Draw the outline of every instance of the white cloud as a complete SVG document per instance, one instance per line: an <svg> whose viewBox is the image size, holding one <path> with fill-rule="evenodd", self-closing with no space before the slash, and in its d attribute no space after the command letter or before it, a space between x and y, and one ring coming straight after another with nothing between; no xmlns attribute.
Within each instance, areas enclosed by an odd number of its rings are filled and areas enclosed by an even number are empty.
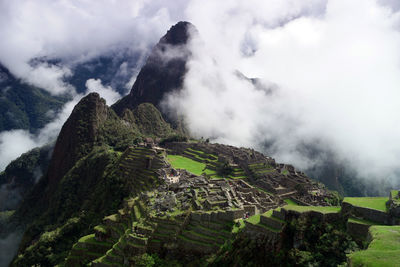
<svg viewBox="0 0 400 267"><path fill-rule="evenodd" d="M185 90L179 95L170 96L169 103L187 118L190 129L197 135L214 137L216 141L240 145L259 147L265 142L273 143L270 153L281 161L294 163L303 168L313 165L313 160L306 157L299 148L306 144L318 143L318 147L333 151L341 161L348 161L362 176L389 177L399 168L400 146L398 139L400 135L400 125L398 100L400 96L400 55L399 14L395 9L380 5L374 0L286 1L271 0L262 2L220 1L192 1L187 10L187 15L199 30L202 41L193 40L194 57L189 64L189 70L185 80ZM234 74L236 69L251 77L256 77L277 84L279 89L269 96Z"/></svg>
<svg viewBox="0 0 400 267"><path fill-rule="evenodd" d="M87 61L95 57L118 53L128 49L141 52L137 62L143 62L148 51L168 29L180 19L187 2L182 0L168 2L143 0L133 1L129 0L111 1L106 0L92 1L80 0L74 1L62 0L64 1L39 0L35 1L23 0L8 1L0 0L0 62L6 66L14 75L33 85L43 88L55 95L66 93L73 97L72 101L67 103L55 119L34 135L24 130L16 130L0 133L0 170L4 169L7 164L21 154L36 146L40 146L50 141L55 140L63 124L70 114L74 106L83 95L76 94L74 87L63 80L72 75L71 68L75 63ZM111 104L120 97L111 86L103 86L101 82L96 76L86 82L88 92L96 91ZM130 89L138 71L127 65L122 65L116 75L133 77L126 86ZM53 59L57 61L53 64L45 61Z"/></svg>
<svg viewBox="0 0 400 267"><path fill-rule="evenodd" d="M96 92L100 94L100 96L106 100L107 105L111 105L115 103L121 96L110 86L103 86L101 80L99 79L90 79L86 81L87 93Z"/></svg>
<svg viewBox="0 0 400 267"><path fill-rule="evenodd" d="M106 0L92 1L79 0L75 1L64 0L62 1L42 0L33 1L23 0L9 1L1 0L0 5L0 35L2 39L0 46L0 60L12 73L34 85L42 87L55 94L71 91L68 86L62 87L61 77L69 75L70 71L68 67L42 66L38 70L29 64L33 58L42 58L59 59L68 63L87 60L93 57L128 47L132 47L138 50L146 50L162 36L171 25L175 23L186 5L185 1L175 1L171 2L142 0L133 1L129 0L111 1Z"/></svg>
<svg viewBox="0 0 400 267"><path fill-rule="evenodd" d="M5 132L0 133L0 170L3 170L7 165L7 164L20 155L30 149L34 148L37 144L32 140L32 136L24 130L15 130L11 131Z"/></svg>
<svg viewBox="0 0 400 267"><path fill-rule="evenodd" d="M84 95L76 95L73 100L65 104L62 110L56 117L53 121L49 123L44 127L36 134L32 134L25 130L17 129L19 130L4 131L0 133L0 171L4 170L4 169L10 162L18 157L22 154L33 148L42 146L56 139L62 126L67 119L71 113L74 107L83 96Z"/></svg>

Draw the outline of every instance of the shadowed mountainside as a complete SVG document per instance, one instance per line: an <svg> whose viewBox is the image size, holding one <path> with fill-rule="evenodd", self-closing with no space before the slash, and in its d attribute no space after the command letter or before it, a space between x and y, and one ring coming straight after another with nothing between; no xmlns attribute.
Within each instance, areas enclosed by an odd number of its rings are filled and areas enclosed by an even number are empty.
<svg viewBox="0 0 400 267"><path fill-rule="evenodd" d="M142 68L129 94L116 103L112 107L118 114L122 114L125 109L133 109L141 103L148 102L159 108L160 101L163 99L164 95L182 87L184 77L186 70L186 63L190 55L190 51L188 47L188 42L190 39L190 33L198 32L190 22L180 22L175 25L164 35L153 49L148 58L145 64Z"/></svg>

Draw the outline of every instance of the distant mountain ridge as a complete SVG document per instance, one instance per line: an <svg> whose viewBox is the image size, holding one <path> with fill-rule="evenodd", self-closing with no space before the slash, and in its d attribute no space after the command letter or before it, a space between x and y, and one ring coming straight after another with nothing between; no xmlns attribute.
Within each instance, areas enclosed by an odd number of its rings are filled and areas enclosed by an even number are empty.
<svg viewBox="0 0 400 267"><path fill-rule="evenodd" d="M48 123L54 119L54 115L60 111L65 103L72 99L68 94L57 96L53 95L44 89L33 86L22 80L16 77L4 66L0 62L0 132L16 129L21 129L28 130L33 133L42 128ZM100 79L104 86L110 86L121 95L125 94L127 90L127 86L135 74L133 70L139 69L144 56L143 51L137 51L125 49L117 52L99 56L84 62L72 64L70 67L72 71L72 76L65 78L65 82L75 87L77 93L86 93L86 83L88 79ZM38 59L39 63L60 64L64 64L63 62L55 60Z"/></svg>
<svg viewBox="0 0 400 267"><path fill-rule="evenodd" d="M28 84L17 78L11 73L0 62L0 132L15 129L25 129L34 132L44 126L54 118L47 112L51 111L56 114L68 100L68 97L62 96L54 96L45 90Z"/></svg>

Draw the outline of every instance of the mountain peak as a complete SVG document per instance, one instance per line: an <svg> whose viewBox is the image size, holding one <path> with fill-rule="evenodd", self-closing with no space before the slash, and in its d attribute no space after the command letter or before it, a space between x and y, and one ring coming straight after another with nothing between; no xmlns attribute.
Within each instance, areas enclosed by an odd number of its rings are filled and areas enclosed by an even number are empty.
<svg viewBox="0 0 400 267"><path fill-rule="evenodd" d="M48 172L49 181L57 183L74 164L81 157L88 152L93 144L96 140L96 134L100 126L107 118L109 111L104 99L102 99L98 93L91 93L80 100L73 110L70 116L62 128L59 135L54 149L52 161L51 161Z"/></svg>
<svg viewBox="0 0 400 267"><path fill-rule="evenodd" d="M186 64L191 54L189 45L190 35L197 32L196 28L190 22L179 22L171 27L152 50L145 64L139 73L130 93L111 107L121 116L125 109L134 110L140 103L151 103L158 108L165 94L182 88L183 84L184 76L186 72Z"/></svg>
<svg viewBox="0 0 400 267"><path fill-rule="evenodd" d="M190 30L195 29L194 25L189 22L183 21L181 21L171 27L164 36L160 39L160 43L163 43L173 45L183 45L187 43L190 36Z"/></svg>

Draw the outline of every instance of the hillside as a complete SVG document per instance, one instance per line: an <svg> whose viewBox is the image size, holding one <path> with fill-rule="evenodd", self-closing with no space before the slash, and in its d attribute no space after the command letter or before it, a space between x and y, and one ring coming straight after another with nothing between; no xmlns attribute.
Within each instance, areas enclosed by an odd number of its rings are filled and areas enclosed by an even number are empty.
<svg viewBox="0 0 400 267"><path fill-rule="evenodd" d="M118 117L98 94L91 93L80 101L63 127L57 140L48 170L24 199L20 207L6 219L9 223L25 228L19 250L10 266L79 266L87 264L94 266L116 266L133 264L162 265L183 265L188 264L217 266L245 263L256 266L266 262L277 265L307 266L311 264L334 266L349 261L359 262L356 250L362 248L373 257L374 246L370 245L369 228L374 225L391 225L399 223L398 191L391 192L390 198L345 198L342 203L337 193L332 192L289 164L277 163L274 159L254 150L196 140L189 140L176 134L152 104L142 104Z"/></svg>
<svg viewBox="0 0 400 267"><path fill-rule="evenodd" d="M29 191L47 170L52 152L55 144L49 144L40 148L36 148L23 154L18 158L10 163L4 171L0 173L0 212L6 210L14 210Z"/></svg>
<svg viewBox="0 0 400 267"><path fill-rule="evenodd" d="M52 95L43 89L32 86L25 83L15 77L0 63L0 132L15 129L26 129L33 132L41 128L53 119L48 112L53 112L57 113L68 99L67 97L58 96L58 97Z"/></svg>

